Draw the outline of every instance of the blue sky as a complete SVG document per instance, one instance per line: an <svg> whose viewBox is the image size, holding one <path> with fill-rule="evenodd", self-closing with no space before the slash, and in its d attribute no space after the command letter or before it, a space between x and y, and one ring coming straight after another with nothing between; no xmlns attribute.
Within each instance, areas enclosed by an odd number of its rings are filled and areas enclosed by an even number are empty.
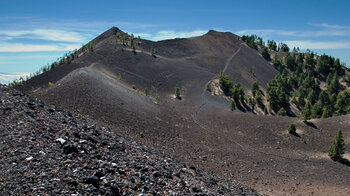
<svg viewBox="0 0 350 196"><path fill-rule="evenodd" d="M350 1L297 1L275 1L271 0L241 1L228 0L224 1L191 1L187 0L169 1L111 1L101 1L77 0L73 1L59 0L37 0L33 1L23 0L5 0L0 2L0 82L5 83L19 76L35 72L41 67L52 62L67 52L79 47L115 25L124 31L138 35L145 39L156 40L169 39L179 37L189 37L201 35L212 29L220 31L229 31L239 35L248 34L256 34L265 40L272 39L278 42L285 42L291 47L299 47L303 49L310 49L320 54L326 53L333 56L350 66Z"/></svg>

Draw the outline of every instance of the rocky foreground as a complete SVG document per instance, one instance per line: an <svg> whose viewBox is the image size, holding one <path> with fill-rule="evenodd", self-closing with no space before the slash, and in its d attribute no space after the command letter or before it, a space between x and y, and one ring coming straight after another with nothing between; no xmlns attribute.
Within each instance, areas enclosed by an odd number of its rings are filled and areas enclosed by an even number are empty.
<svg viewBox="0 0 350 196"><path fill-rule="evenodd" d="M5 86L0 86L0 192L4 195L127 195L257 195L255 191L236 182L221 180L215 176L188 164L181 163L173 158L146 146L141 146L118 135L114 131L82 118L74 117L71 113L53 105L48 104ZM62 95L63 99L67 98Z"/></svg>

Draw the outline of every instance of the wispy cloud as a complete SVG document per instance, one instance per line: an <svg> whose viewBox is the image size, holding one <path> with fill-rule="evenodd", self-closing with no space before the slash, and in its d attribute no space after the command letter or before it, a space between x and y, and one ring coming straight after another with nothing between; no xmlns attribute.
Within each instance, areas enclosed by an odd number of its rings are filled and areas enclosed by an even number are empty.
<svg viewBox="0 0 350 196"><path fill-rule="evenodd" d="M350 29L333 29L317 30L313 31L307 30L301 30L289 31L285 30L267 29L250 29L248 30L243 30L235 31L235 33L239 35L248 34L256 34L263 37L272 37L277 35L280 36L284 36L303 37L316 37L337 36L350 36Z"/></svg>
<svg viewBox="0 0 350 196"><path fill-rule="evenodd" d="M159 27L161 25L155 24L151 24L120 21L94 21L66 20L47 18L25 17L0 17L0 52L23 52L46 51L64 51L82 47L81 45L91 40L112 26L116 26L125 31L140 32L145 32L146 29ZM151 37L151 34L142 34L142 36Z"/></svg>
<svg viewBox="0 0 350 196"><path fill-rule="evenodd" d="M38 45L26 44L18 43L20 44L14 43L15 44L8 43L10 44L1 44L0 48L0 52L27 52L46 51L69 51L80 48L82 46L78 44L67 44L47 45Z"/></svg>
<svg viewBox="0 0 350 196"><path fill-rule="evenodd" d="M297 31L288 31L284 30L268 29L248 29L244 30L241 30L233 32L239 35L244 35L248 34L248 35L252 34L256 34L260 36L264 36L274 34L282 35L293 36L297 34Z"/></svg>
<svg viewBox="0 0 350 196"><path fill-rule="evenodd" d="M20 77L24 77L25 79L25 77L30 75L30 73L1 73L0 71L0 83L5 84L7 84L15 80L15 79L19 79Z"/></svg>
<svg viewBox="0 0 350 196"><path fill-rule="evenodd" d="M6 39L4 40L12 40L17 38L32 39L40 39L50 41L71 42L76 42L80 43L85 42L87 41L87 37L91 37L91 35L88 35L76 32L68 31L53 29L34 29L32 30L0 30L0 37L5 37Z"/></svg>
<svg viewBox="0 0 350 196"><path fill-rule="evenodd" d="M93 20L85 21L73 19L66 19L48 18L26 17L0 17L0 28L9 30L38 29L45 27L45 29L50 29L66 31L89 32L93 34L100 33L105 30L114 26L118 27L124 30L128 29L131 30L149 29L152 28L162 27L167 26L162 24L144 23L126 21L106 20L101 21Z"/></svg>
<svg viewBox="0 0 350 196"><path fill-rule="evenodd" d="M325 23L321 23L323 24L312 24L310 25L321 27L332 29L350 29L350 26L338 25L329 24Z"/></svg>
<svg viewBox="0 0 350 196"><path fill-rule="evenodd" d="M303 40L288 40L286 41L282 41L285 43L290 47L292 48L295 47L297 48L298 47L301 49L346 49L350 48L350 42L344 42L336 41L332 42L332 41L327 42L321 41Z"/></svg>
<svg viewBox="0 0 350 196"><path fill-rule="evenodd" d="M166 30L162 30L164 31L160 31L153 33L135 33L135 35L138 35L143 38L155 41L170 39L179 38L186 38L198 36L202 35L208 32L206 31L208 30L204 30L186 31L182 31Z"/></svg>

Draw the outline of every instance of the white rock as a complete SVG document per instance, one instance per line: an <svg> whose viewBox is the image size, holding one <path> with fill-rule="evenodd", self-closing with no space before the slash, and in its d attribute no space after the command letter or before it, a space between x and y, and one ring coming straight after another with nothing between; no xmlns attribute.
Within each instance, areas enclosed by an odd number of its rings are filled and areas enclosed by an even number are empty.
<svg viewBox="0 0 350 196"><path fill-rule="evenodd" d="M60 143L62 145L64 145L66 142L66 140L62 138L57 138L59 139L54 140Z"/></svg>
<svg viewBox="0 0 350 196"><path fill-rule="evenodd" d="M34 158L31 156L27 158L26 157L26 161L30 161Z"/></svg>
<svg viewBox="0 0 350 196"><path fill-rule="evenodd" d="M79 143L84 144L82 143L87 143L87 141L85 140L79 140Z"/></svg>
<svg viewBox="0 0 350 196"><path fill-rule="evenodd" d="M112 168L113 167L117 167L117 164L115 163L111 163Z"/></svg>

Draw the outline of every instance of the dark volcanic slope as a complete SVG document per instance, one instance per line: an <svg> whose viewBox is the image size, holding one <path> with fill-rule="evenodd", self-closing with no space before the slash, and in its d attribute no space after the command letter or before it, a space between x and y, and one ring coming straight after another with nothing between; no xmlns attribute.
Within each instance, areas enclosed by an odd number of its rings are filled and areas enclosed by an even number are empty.
<svg viewBox="0 0 350 196"><path fill-rule="evenodd" d="M78 194L133 195L149 193L155 195L183 195L188 194L215 195L220 194L229 195L256 194L252 189L244 187L238 183L223 181L195 167L182 164L172 158L145 146L141 146L121 137L111 130L83 119L73 117L72 114L52 105L47 105L41 101L28 97L16 91L1 85L0 94L0 142L0 192L4 195L25 195L29 194L38 195L63 195Z"/></svg>
<svg viewBox="0 0 350 196"><path fill-rule="evenodd" d="M158 149L201 168L206 169L230 180L237 180L255 188L260 192L276 195L294 194L339 195L349 195L350 186L349 182L350 174L348 165L332 161L326 154L338 128L343 131L348 150L350 148L349 115L319 120L312 120L313 124L306 124L296 118L244 114L238 111L233 112L229 110L229 102L221 96L217 96L208 92L205 85L211 82L215 83L218 73L223 70L235 82L240 82L247 92L252 82L259 80L264 92L267 81L272 79L278 72L260 56L258 52L248 47L236 36L231 33L223 33L211 31L202 36L186 39L178 39L155 42L141 40L134 54L130 46L124 46L116 39L116 34L124 34L118 28L112 28L94 40L95 48L93 52L85 52L69 64L65 64L31 79L17 88L50 103L61 106L85 117L101 123L105 126L113 128L120 134L141 143ZM299 137L293 136L286 132L291 121L295 121ZM174 90L177 85L181 90L181 100L174 99ZM156 58L149 52L151 48L157 48ZM149 88L150 96L145 96L142 92L145 88ZM160 103L154 103L156 95L160 95ZM145 137L140 139L139 132L145 132ZM48 87L48 82L53 82L54 86ZM349 152L344 156L350 160Z"/></svg>

